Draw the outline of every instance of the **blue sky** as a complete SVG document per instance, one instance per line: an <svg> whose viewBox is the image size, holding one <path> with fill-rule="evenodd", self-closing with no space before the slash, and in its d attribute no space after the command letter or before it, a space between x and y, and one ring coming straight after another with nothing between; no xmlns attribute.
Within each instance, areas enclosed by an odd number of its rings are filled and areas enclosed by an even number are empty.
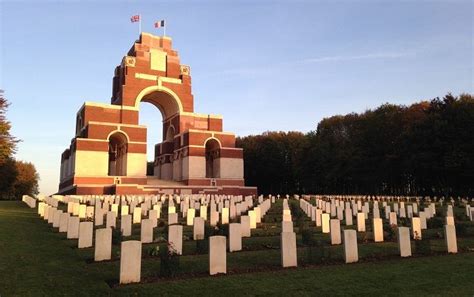
<svg viewBox="0 0 474 297"><path fill-rule="evenodd" d="M68 145L74 133L75 114L84 101L110 102L113 70L137 38L138 25L130 23L130 16L139 12L143 19L143 31L163 33L152 28L153 21L167 19L167 35L171 36L183 63L191 66L196 112L224 115L224 130L241 135L257 134L269 130L296 130L305 132L315 129L321 118L352 112L360 112L386 102L404 104L452 93L473 92L473 1L127 1L4 1L0 2L0 86L12 104L8 116L13 125L12 133L22 140L16 158L34 162L41 176L40 191L49 194L57 190L61 153ZM149 139L156 143L161 136L161 113L151 105L142 102L141 123L149 125Z"/></svg>

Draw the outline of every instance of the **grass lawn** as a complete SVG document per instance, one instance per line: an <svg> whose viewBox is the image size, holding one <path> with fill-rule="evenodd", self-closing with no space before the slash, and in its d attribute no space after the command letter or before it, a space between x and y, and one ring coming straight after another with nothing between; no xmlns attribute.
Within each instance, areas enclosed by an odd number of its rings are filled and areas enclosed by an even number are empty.
<svg viewBox="0 0 474 297"><path fill-rule="evenodd" d="M117 286L119 271L119 259L101 263L94 263L89 260L93 257L93 249L77 250L77 240L67 240L64 235L56 232L31 209L21 202L0 202L0 296L149 296L168 296L172 295L191 296L235 296L239 295L262 296L352 296L356 295L387 296L474 296L474 235L470 224L468 234L457 241L462 253L455 255L416 256L405 260L397 257L397 248L394 242L359 244L360 263L345 265L340 258L342 246L331 247L332 260L329 264L315 265L307 262L307 250L300 245L298 252L298 261L303 265L297 269L279 269L279 250L274 248L279 246L278 230L269 225L267 234L258 229L254 237L243 240L245 251L227 254L229 275L210 277L206 274L208 262L207 254L199 254L195 251L196 245L193 241L184 241L184 254L180 259L180 273L176 279L157 277L159 269L159 259L147 258L142 261L142 277L145 283L136 285ZM434 231L433 240L435 246L442 246L443 239L437 239ZM271 219L273 213L282 213L277 209L266 214ZM154 245L143 245L144 254ZM193 232L187 227L184 233L188 235ZM134 228L134 239L140 232ZM118 250L118 246L114 246L114 255Z"/></svg>

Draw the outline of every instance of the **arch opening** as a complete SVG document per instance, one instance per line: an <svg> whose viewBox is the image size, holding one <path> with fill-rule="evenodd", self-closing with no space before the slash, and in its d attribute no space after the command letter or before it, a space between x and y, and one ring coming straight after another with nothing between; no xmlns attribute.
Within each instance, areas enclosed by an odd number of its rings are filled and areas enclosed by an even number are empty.
<svg viewBox="0 0 474 297"><path fill-rule="evenodd" d="M152 104L156 106L162 114L164 120L174 115L183 111L182 105L180 100L177 95L170 90L166 88L159 86L154 86L145 89L139 94L136 100L136 108L142 102L147 102Z"/></svg>
<svg viewBox="0 0 474 297"><path fill-rule="evenodd" d="M115 132L109 136L109 143L108 166L109 164L108 173L109 176L127 176L127 159L128 145L127 136L121 132Z"/></svg>
<svg viewBox="0 0 474 297"><path fill-rule="evenodd" d="M155 176L155 164L156 154L155 150L157 145L162 141L163 135L163 122L162 113L157 109L156 105L146 102L142 101L139 106L139 124L146 126L147 130L146 141L147 141L146 174L148 176Z"/></svg>
<svg viewBox="0 0 474 297"><path fill-rule="evenodd" d="M175 131L174 127L171 125L170 125L167 130L166 135L166 136L163 140L167 142L172 142L174 141Z"/></svg>
<svg viewBox="0 0 474 297"><path fill-rule="evenodd" d="M206 178L218 178L220 175L219 165L220 153L220 146L219 142L215 139L211 138L211 139L207 140L205 144L205 148L206 170Z"/></svg>

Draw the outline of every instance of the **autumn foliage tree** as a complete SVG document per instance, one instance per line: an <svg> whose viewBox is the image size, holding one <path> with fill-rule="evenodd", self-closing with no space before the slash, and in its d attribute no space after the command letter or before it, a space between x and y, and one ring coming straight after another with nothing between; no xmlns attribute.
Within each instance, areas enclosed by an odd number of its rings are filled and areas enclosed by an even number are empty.
<svg viewBox="0 0 474 297"><path fill-rule="evenodd" d="M11 124L6 118L6 112L8 108L9 104L4 95L3 90L0 90L0 165L6 162L8 158L12 156L16 150L16 145L18 142L18 140L10 134Z"/></svg>
<svg viewBox="0 0 474 297"><path fill-rule="evenodd" d="M339 115L324 119L318 124L317 129L306 134L295 132L267 132L261 135L238 138L237 144L244 149L245 175L249 185L258 186L261 193L330 193L416 195L474 195L474 97L466 93L456 97L448 93L443 99L437 98L407 106L387 104L360 114Z"/></svg>
<svg viewBox="0 0 474 297"><path fill-rule="evenodd" d="M16 151L16 147L19 140L10 134L11 124L6 118L6 114L9 104L2 91L0 89L0 199L21 199L22 195L33 195L38 193L38 184L39 176L33 164L16 160L12 157Z"/></svg>

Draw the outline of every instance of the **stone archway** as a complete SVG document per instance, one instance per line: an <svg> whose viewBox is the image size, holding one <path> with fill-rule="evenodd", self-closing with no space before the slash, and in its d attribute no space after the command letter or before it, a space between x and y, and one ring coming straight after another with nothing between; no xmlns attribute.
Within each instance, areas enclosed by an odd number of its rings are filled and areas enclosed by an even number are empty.
<svg viewBox="0 0 474 297"><path fill-rule="evenodd" d="M220 152L220 144L216 139L212 138L211 138L206 141L205 146L206 171L206 178L219 178L220 176L219 164Z"/></svg>
<svg viewBox="0 0 474 297"><path fill-rule="evenodd" d="M144 89L137 98L136 103L137 108L141 102L149 103L155 106L161 113L163 118L162 131L162 141L154 145L154 168L153 173L154 177L165 180L173 180L177 181L181 180L182 163L180 158L176 158L174 142L174 137L179 131L179 124L173 123L173 119L182 111L181 101L175 93L168 89L161 86L153 86Z"/></svg>
<svg viewBox="0 0 474 297"><path fill-rule="evenodd" d="M127 176L127 164L128 142L127 137L124 133L117 131L110 135L108 139L109 140L108 163L108 176Z"/></svg>

